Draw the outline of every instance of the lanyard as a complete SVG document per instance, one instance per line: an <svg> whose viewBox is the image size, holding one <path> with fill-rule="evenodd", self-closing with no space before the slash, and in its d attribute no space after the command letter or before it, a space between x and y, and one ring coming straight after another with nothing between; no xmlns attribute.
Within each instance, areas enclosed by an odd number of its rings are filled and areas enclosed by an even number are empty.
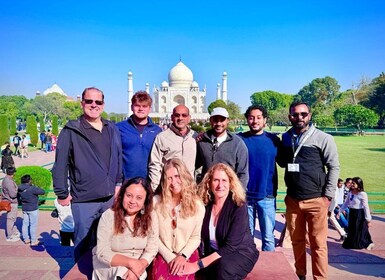
<svg viewBox="0 0 385 280"><path fill-rule="evenodd" d="M304 138L299 140L301 141L300 142L297 148L295 150L295 141L292 136L291 138L292 148L294 154L293 157L293 163L295 163L296 156L297 156L300 150L304 144L308 139L314 132L315 131L315 127L313 126L311 126L307 132Z"/></svg>

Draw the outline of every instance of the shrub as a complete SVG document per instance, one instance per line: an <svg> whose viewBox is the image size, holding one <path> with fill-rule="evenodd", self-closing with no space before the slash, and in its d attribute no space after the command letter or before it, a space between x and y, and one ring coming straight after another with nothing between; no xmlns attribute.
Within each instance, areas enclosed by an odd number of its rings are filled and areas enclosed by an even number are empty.
<svg viewBox="0 0 385 280"><path fill-rule="evenodd" d="M21 177L27 174L31 176L32 180L32 184L45 190L46 194L39 196L45 199L48 195L48 191L52 189L52 176L50 171L42 167L38 166L23 166L17 168L14 179L16 183L16 184L20 185L21 183ZM43 199L42 204L45 202Z"/></svg>
<svg viewBox="0 0 385 280"><path fill-rule="evenodd" d="M0 115L0 146L2 146L6 141L9 142L10 133L8 127L8 117L5 115Z"/></svg>
<svg viewBox="0 0 385 280"><path fill-rule="evenodd" d="M56 115L52 117L52 132L54 135L58 135L59 130L58 127L58 115L57 117Z"/></svg>
<svg viewBox="0 0 385 280"><path fill-rule="evenodd" d="M26 131L30 136L30 143L34 146L36 146L38 142L39 138L38 135L37 124L35 116L28 116L27 119L27 124Z"/></svg>
<svg viewBox="0 0 385 280"><path fill-rule="evenodd" d="M16 123L16 118L15 116L11 116L9 121L9 125L10 135L14 135L15 134L17 130L16 129L17 124Z"/></svg>
<svg viewBox="0 0 385 280"><path fill-rule="evenodd" d="M39 132L41 133L45 131L45 124L43 115L39 115L38 117L40 125L40 130Z"/></svg>
<svg viewBox="0 0 385 280"><path fill-rule="evenodd" d="M191 129L199 133L205 132L206 130L203 126L196 124L191 124Z"/></svg>

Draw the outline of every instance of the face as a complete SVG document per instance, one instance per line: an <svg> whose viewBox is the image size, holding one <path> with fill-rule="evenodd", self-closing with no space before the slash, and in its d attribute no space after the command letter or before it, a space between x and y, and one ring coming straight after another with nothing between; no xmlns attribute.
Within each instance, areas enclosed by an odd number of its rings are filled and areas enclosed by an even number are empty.
<svg viewBox="0 0 385 280"><path fill-rule="evenodd" d="M144 204L146 197L146 192L144 188L141 184L132 184L126 188L123 199L123 207L127 213L129 216L137 214L144 206Z"/></svg>
<svg viewBox="0 0 385 280"><path fill-rule="evenodd" d="M345 185L349 190L352 184L352 181L350 180L345 182Z"/></svg>
<svg viewBox="0 0 385 280"><path fill-rule="evenodd" d="M178 170L174 167L170 167L170 168L166 170L166 174L167 184L173 196L175 195L179 195L181 192L182 188L180 176Z"/></svg>
<svg viewBox="0 0 385 280"><path fill-rule="evenodd" d="M350 189L354 190L358 188L358 184L357 183L353 181L351 184Z"/></svg>
<svg viewBox="0 0 385 280"><path fill-rule="evenodd" d="M216 200L220 199L224 199L228 196L229 192L229 179L226 173L222 170L216 170L213 174L213 175L210 185L211 183L211 190L214 195L215 199Z"/></svg>
<svg viewBox="0 0 385 280"><path fill-rule="evenodd" d="M293 108L292 107L289 117L289 119L291 123L294 128L300 130L304 130L308 125L311 119L311 114L308 109L306 105L302 104L301 104L297 106Z"/></svg>
<svg viewBox="0 0 385 280"><path fill-rule="evenodd" d="M183 105L178 105L180 106L175 107L172 114L171 119L175 127L180 131L184 131L186 130L191 118L189 114L189 111L187 107Z"/></svg>
<svg viewBox="0 0 385 280"><path fill-rule="evenodd" d="M262 133L264 128L266 125L267 118L264 118L262 113L263 112L257 109L251 111L247 119L247 122L251 132L254 134L260 134Z"/></svg>
<svg viewBox="0 0 385 280"><path fill-rule="evenodd" d="M85 115L87 119L94 120L99 120L104 109L104 104L102 93L95 89L90 89L85 93L84 98L81 103L84 115ZM85 100L93 100L91 104L86 104ZM103 104L99 105L98 106L95 102L96 100L99 104L99 101L103 103Z"/></svg>
<svg viewBox="0 0 385 280"><path fill-rule="evenodd" d="M148 116L150 112L151 108L148 102L135 102L135 104L132 104L131 108L135 117L138 119L146 119Z"/></svg>
<svg viewBox="0 0 385 280"><path fill-rule="evenodd" d="M338 182L337 186L338 188L342 188L343 186L343 182Z"/></svg>
<svg viewBox="0 0 385 280"><path fill-rule="evenodd" d="M226 131L227 127L228 127L229 119L225 117L216 115L218 116L214 116L210 117L210 122L211 126L214 131L214 136L218 137L219 136L223 135Z"/></svg>

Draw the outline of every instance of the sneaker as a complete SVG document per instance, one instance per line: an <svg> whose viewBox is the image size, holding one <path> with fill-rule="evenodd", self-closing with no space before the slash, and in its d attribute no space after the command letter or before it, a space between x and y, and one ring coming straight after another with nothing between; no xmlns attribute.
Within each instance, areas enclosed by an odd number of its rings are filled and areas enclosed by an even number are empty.
<svg viewBox="0 0 385 280"><path fill-rule="evenodd" d="M374 243L370 243L366 249L369 250L373 250L375 245Z"/></svg>
<svg viewBox="0 0 385 280"><path fill-rule="evenodd" d="M33 241L35 242L31 242L30 246L37 246L42 245L45 243L38 241Z"/></svg>
<svg viewBox="0 0 385 280"><path fill-rule="evenodd" d="M28 239L23 241L25 242L24 243L28 245L32 242Z"/></svg>
<svg viewBox="0 0 385 280"><path fill-rule="evenodd" d="M343 235L342 235L340 239L338 241L342 242L347 238L347 234Z"/></svg>
<svg viewBox="0 0 385 280"><path fill-rule="evenodd" d="M17 236L13 235L7 238L6 239L7 242L16 242L20 240L21 239Z"/></svg>

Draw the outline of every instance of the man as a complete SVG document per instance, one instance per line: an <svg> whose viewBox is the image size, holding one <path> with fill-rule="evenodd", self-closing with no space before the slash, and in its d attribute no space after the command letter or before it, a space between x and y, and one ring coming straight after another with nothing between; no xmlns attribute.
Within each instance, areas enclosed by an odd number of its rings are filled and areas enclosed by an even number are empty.
<svg viewBox="0 0 385 280"><path fill-rule="evenodd" d="M14 155L20 156L19 146L21 141L20 135L19 137L17 132L16 132L14 137L13 138L13 142L15 149Z"/></svg>
<svg viewBox="0 0 385 280"><path fill-rule="evenodd" d="M249 128L248 132L238 134L246 144L248 150L249 160L249 181L247 187L247 194L249 221L251 233L254 235L256 215L258 218L262 242L262 251L275 251L275 239L274 235L276 206L276 198L278 186L278 180L276 164L276 160L281 143L279 138L274 134L264 131L267 120L267 111L263 106L253 105L248 108L245 115Z"/></svg>
<svg viewBox="0 0 385 280"><path fill-rule="evenodd" d="M46 150L45 148L46 153L49 152L53 151L52 150L51 148L52 144L52 134L50 130L49 129L46 135L45 140Z"/></svg>
<svg viewBox="0 0 385 280"><path fill-rule="evenodd" d="M6 225L7 233L6 241L11 242L15 242L20 240L20 234L15 224L17 216L18 210L18 200L17 202L18 187L13 178L16 171L15 167L9 167L6 171L6 175L2 182L2 187L3 199L9 201L11 204L11 211L7 213Z"/></svg>
<svg viewBox="0 0 385 280"><path fill-rule="evenodd" d="M168 159L177 158L182 159L193 177L194 173L196 154L196 132L190 129L188 125L191 119L188 108L184 105L178 105L173 110L171 117L172 123L168 129L159 133L156 137L152 147L148 169L149 167L149 178L154 191L157 189L160 183L163 165Z"/></svg>
<svg viewBox="0 0 385 280"><path fill-rule="evenodd" d="M133 96L131 100L132 104L131 107L133 114L128 119L117 124L120 132L123 152L123 170L125 179L129 179L138 176L145 178L148 176L148 160L152 145L157 134L163 130L159 126L153 123L152 119L148 116L151 110L152 100L149 94L144 91L138 91Z"/></svg>
<svg viewBox="0 0 385 280"><path fill-rule="evenodd" d="M40 133L39 137L41 142L41 151L43 151L44 146L46 138L46 131L44 130Z"/></svg>
<svg viewBox="0 0 385 280"><path fill-rule="evenodd" d="M197 149L197 154L196 169L202 168L202 172L198 181L200 181L209 168L217 163L225 163L232 167L246 190L249 178L248 165L248 152L245 143L236 135L226 130L229 123L229 115L226 109L221 107L216 108L214 108L210 116L210 123L212 128L202 135L202 139L198 142Z"/></svg>
<svg viewBox="0 0 385 280"><path fill-rule="evenodd" d="M287 188L287 195L285 199L287 226L292 242L295 260L296 272L300 279L306 279L306 228L308 231L312 261L313 279L328 279L328 270L327 234L328 230L327 218L330 201L334 198L339 172L339 165L337 149L332 136L317 129L311 122L311 116L310 107L304 102L296 101L291 104L288 117L292 125L291 129L282 135L284 151L284 160L286 165L285 176L285 181Z"/></svg>
<svg viewBox="0 0 385 280"><path fill-rule="evenodd" d="M95 244L95 237L97 222L102 213L112 205L115 193L119 191L122 180L122 160L121 141L119 131L113 123L101 118L104 107L104 93L100 90L91 86L83 91L81 104L84 114L76 120L68 122L61 132L59 137L53 170L52 169L54 190L60 205L65 206L71 204L75 227L74 235L75 261Z"/></svg>

